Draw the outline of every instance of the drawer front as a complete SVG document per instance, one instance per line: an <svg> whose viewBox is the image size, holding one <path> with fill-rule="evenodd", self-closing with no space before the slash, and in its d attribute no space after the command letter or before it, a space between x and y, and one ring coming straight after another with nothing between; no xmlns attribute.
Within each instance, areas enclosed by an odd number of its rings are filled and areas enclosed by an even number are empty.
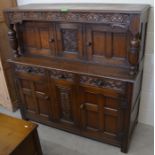
<svg viewBox="0 0 155 155"><path fill-rule="evenodd" d="M65 80L67 82L74 82L75 75L72 73L63 71L55 70L51 70L50 73L50 77L55 80L60 81L61 80Z"/></svg>
<svg viewBox="0 0 155 155"><path fill-rule="evenodd" d="M25 76L27 78L31 78L36 77L45 78L46 71L44 70L46 69L31 66L27 65L16 64L15 67L15 72L17 76L24 77Z"/></svg>
<svg viewBox="0 0 155 155"><path fill-rule="evenodd" d="M48 120L52 119L52 107L50 94L49 90L48 79L47 74L45 70L41 68L24 65L16 65L15 67L16 77L17 75L17 80L20 91L20 97L22 101L21 101L25 114L29 117L34 117L39 119L48 121Z"/></svg>
<svg viewBox="0 0 155 155"><path fill-rule="evenodd" d="M89 87L93 87L108 91L115 92L122 94L125 94L127 87L127 83L122 81L113 79L98 77L93 76L89 76L81 75L80 78L80 85L88 86Z"/></svg>

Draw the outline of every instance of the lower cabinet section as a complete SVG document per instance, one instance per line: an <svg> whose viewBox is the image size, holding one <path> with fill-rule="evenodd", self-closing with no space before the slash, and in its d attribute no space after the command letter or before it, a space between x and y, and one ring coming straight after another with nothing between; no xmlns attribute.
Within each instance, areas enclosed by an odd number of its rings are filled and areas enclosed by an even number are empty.
<svg viewBox="0 0 155 155"><path fill-rule="evenodd" d="M51 103L51 99L49 91L49 87L48 83L47 72L43 69L26 66L22 66L20 65L16 66L16 71L18 87L20 90L20 97L19 97L21 101L21 108L25 117L27 116L31 118L31 117L34 118L35 117L43 121L47 121L52 120L52 113L53 108Z"/></svg>
<svg viewBox="0 0 155 155"><path fill-rule="evenodd" d="M126 152L127 150L123 144L125 140L125 135L127 131L127 123L128 111L127 113L129 107L127 98L126 93L128 89L127 83L122 81L105 78L90 76L86 76L69 72L52 69L47 70L42 68L16 64L15 67L15 71L17 79L17 82L20 94L19 93L20 104L22 115L24 119L29 119L33 120L61 129L101 141L121 147L124 147L122 152Z"/></svg>
<svg viewBox="0 0 155 155"><path fill-rule="evenodd" d="M82 131L84 134L102 139L106 138L107 139L114 142L118 140L119 133L123 132L123 124L124 112L120 107L122 101L115 95L109 96L101 90L98 90L98 88L82 87L81 86L80 93L80 100L81 98L80 105L81 115Z"/></svg>
<svg viewBox="0 0 155 155"><path fill-rule="evenodd" d="M71 74L66 74L65 72L55 71L50 71L50 81L52 92L51 90L51 95L53 95L54 101L53 103L55 108L54 119L56 122L61 124L66 127L71 128L76 128L77 124L77 112L78 107L76 104L76 94L77 96L75 89L76 87L74 81L74 75L70 73Z"/></svg>

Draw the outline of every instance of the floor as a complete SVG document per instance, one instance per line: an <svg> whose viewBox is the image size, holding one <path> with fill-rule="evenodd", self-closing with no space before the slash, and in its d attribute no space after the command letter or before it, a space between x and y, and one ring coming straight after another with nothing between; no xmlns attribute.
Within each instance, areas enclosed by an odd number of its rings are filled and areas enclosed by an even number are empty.
<svg viewBox="0 0 155 155"><path fill-rule="evenodd" d="M39 124L39 126L38 130L41 143L44 155L124 155L124 153L121 153L119 148L109 145L92 140L72 134L56 129L43 125ZM137 126L133 136L128 154L129 155L153 155L154 145L153 134L154 136L154 130L152 126L146 125L139 123ZM20 118L21 116L19 111L18 111L14 113L8 111L1 107L0 108L0 112Z"/></svg>

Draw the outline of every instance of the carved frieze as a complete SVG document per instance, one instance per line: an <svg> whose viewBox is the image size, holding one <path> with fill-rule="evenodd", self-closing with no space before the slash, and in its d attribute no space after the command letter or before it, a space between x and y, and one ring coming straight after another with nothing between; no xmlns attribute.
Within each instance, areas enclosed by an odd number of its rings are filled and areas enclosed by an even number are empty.
<svg viewBox="0 0 155 155"><path fill-rule="evenodd" d="M80 81L80 83L94 86L102 88L108 88L121 91L125 91L126 86L125 82L124 82L117 80L102 78L87 76L81 76Z"/></svg>
<svg viewBox="0 0 155 155"><path fill-rule="evenodd" d="M51 78L56 79L57 79L61 80L59 79L64 80L73 81L74 75L71 73L66 72L62 71L55 70L51 70L50 72Z"/></svg>
<svg viewBox="0 0 155 155"><path fill-rule="evenodd" d="M45 70L41 68L29 66L16 64L18 65L15 66L15 71L18 72L22 72L29 73L37 75L45 75Z"/></svg>
<svg viewBox="0 0 155 155"><path fill-rule="evenodd" d="M15 12L9 12L7 13L8 19L9 22L12 23L20 22L24 20L35 20L54 21L59 21L76 22L99 23L111 24L112 28L114 26L116 27L125 28L129 26L130 22L130 17L128 14L110 13L99 13L81 12L66 12L68 13L62 12L49 12L43 11L45 12L37 11L28 11L30 12L22 11L18 12L14 11Z"/></svg>

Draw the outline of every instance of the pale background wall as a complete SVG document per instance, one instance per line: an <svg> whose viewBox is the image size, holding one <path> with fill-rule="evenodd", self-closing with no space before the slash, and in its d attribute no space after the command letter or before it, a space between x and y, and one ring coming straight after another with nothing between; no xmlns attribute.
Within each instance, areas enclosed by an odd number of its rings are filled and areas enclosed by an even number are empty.
<svg viewBox="0 0 155 155"><path fill-rule="evenodd" d="M154 82L154 66L153 68L154 60L154 4L154 0L129 0L131 1L125 0L114 0L116 1L110 0L67 0L16 0L18 1L18 5L21 5L31 3L91 3L89 2L94 3L134 3L143 4L141 3L150 4L151 6L148 28L147 34L147 38L146 51L145 58L144 71L143 80L142 93L140 110L139 119L140 122L151 125L154 125Z"/></svg>

